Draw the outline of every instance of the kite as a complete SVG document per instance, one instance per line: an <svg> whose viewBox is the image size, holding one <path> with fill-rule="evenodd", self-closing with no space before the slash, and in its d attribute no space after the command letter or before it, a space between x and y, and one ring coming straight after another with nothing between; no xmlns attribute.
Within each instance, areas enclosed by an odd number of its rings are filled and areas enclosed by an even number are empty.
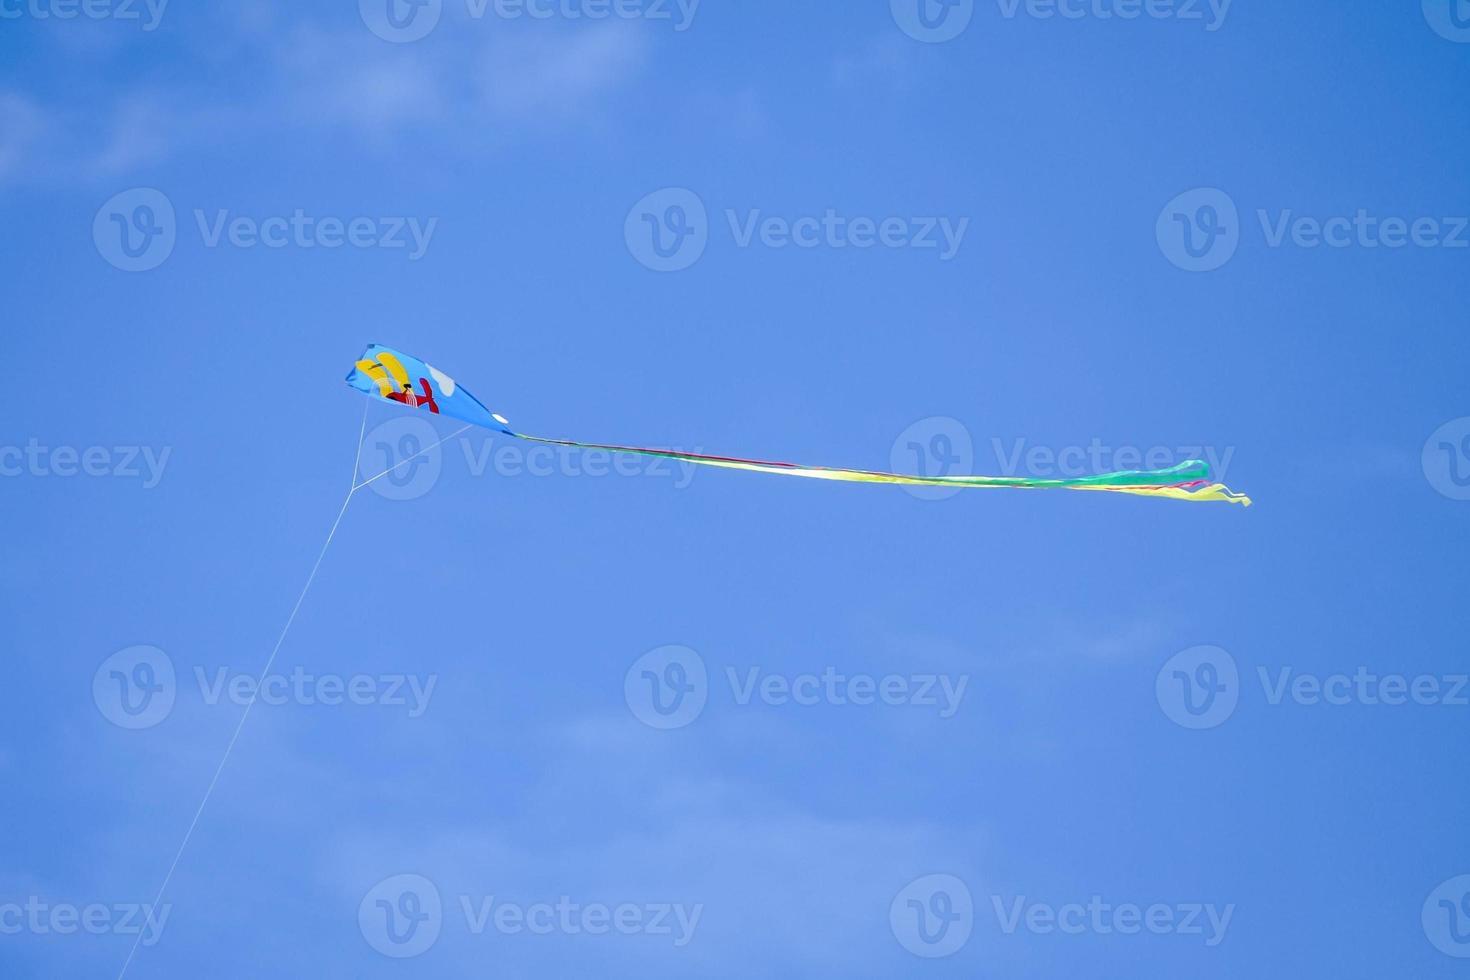
<svg viewBox="0 0 1470 980"><path fill-rule="evenodd" d="M1251 499L1211 480L1208 463L1192 459L1164 469L1119 471L1077 478L1042 479L1025 477L970 475L928 476L797 464L701 454L653 448L580 442L534 436L512 431L506 418L489 410L450 376L417 358L377 344L369 346L346 378L348 385L365 394L413 409L460 420L521 440L566 447L640 455L700 465L808 478L849 482L963 488L1011 488L1103 491L1190 501L1220 501L1250 506Z"/></svg>

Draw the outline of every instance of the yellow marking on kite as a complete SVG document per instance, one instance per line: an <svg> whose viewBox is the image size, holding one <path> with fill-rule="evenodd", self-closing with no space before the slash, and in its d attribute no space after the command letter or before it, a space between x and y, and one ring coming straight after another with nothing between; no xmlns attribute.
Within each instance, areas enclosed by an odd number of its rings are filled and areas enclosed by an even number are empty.
<svg viewBox="0 0 1470 980"><path fill-rule="evenodd" d="M378 360L382 362L403 388L410 384L409 376L401 363L392 353L385 351L380 351L377 355Z"/></svg>
<svg viewBox="0 0 1470 980"><path fill-rule="evenodd" d="M363 359L356 362L357 368L376 382L379 387L381 396L386 397L395 390L389 381L386 373L381 365L375 362Z"/></svg>

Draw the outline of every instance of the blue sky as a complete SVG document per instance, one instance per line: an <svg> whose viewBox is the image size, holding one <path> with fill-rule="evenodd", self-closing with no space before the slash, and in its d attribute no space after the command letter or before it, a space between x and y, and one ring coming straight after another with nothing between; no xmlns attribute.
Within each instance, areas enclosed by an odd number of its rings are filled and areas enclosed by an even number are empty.
<svg viewBox="0 0 1470 980"><path fill-rule="evenodd" d="M1470 5L977 0L972 4L468 3L256 3L237 13L202 5L0 0L0 253L14 388L0 444L9 543L0 578L10 668L1 756L0 973L14 977L298 976L999 977L1459 975L1470 946L1463 751L1470 403L1466 398ZM353 495L256 699L250 695L351 486L455 430L363 400L340 380L369 341L426 357L526 433L840 465L1049 476L1203 456L1251 509L1106 495L984 491L949 495L537 454L477 431L456 437Z"/></svg>

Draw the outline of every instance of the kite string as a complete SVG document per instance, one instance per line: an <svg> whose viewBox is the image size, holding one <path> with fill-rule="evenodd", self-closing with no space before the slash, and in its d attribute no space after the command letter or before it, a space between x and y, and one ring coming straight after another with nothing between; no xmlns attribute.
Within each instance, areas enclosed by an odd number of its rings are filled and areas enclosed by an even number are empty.
<svg viewBox="0 0 1470 980"><path fill-rule="evenodd" d="M239 738L265 680L313 582L358 486L353 485L346 496L287 620L278 637L262 669L249 699L181 842L151 906L156 910L184 853ZM365 403L353 468L354 480L360 463L369 403ZM140 930L118 975L118 980L122 979L134 958L143 934Z"/></svg>
<svg viewBox="0 0 1470 980"><path fill-rule="evenodd" d="M416 458L438 447L449 440L463 433L472 427L469 423L445 437L405 458L394 465L368 479L354 485L353 492L363 488L380 478L385 476ZM356 464L353 472L356 473Z"/></svg>

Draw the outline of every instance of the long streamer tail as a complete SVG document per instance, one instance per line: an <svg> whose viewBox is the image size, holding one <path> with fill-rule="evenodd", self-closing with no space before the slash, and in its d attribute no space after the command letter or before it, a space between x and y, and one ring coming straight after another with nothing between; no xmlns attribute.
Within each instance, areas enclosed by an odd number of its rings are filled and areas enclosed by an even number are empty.
<svg viewBox="0 0 1470 980"><path fill-rule="evenodd" d="M1190 460L1166 469L1120 471L1079 478L1040 479L1024 477L988 476L925 476L866 470L802 465L793 463L708 455L669 450L553 439L511 432L516 438L545 444L632 454L709 466L808 478L848 482L969 488L1061 489L1102 491L1200 502L1220 501L1249 506L1252 500L1246 495L1234 493L1222 484L1210 481L1209 465L1202 460Z"/></svg>
<svg viewBox="0 0 1470 980"><path fill-rule="evenodd" d="M1193 459L1166 469L1121 471L1077 478L1043 479L1009 476L926 476L866 470L815 466L642 447L579 442L526 435L512 431L506 419L490 410L449 376L418 358L381 345L369 345L346 378L347 384L368 396L412 408L427 405L429 411L531 442L583 449L633 454L706 466L835 481L960 488L1010 488L1087 490L1194 501L1221 501L1249 506L1250 498L1211 481L1208 463ZM420 398L412 383L415 378L423 394Z"/></svg>

